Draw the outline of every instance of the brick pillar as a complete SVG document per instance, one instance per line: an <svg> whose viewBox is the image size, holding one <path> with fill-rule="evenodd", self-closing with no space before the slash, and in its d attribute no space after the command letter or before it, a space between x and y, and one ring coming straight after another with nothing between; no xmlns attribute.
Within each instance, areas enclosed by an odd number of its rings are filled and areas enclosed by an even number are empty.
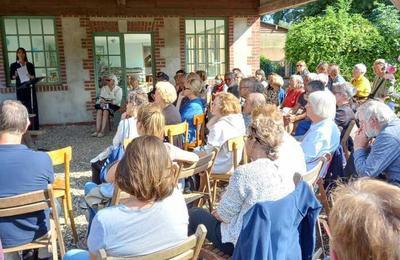
<svg viewBox="0 0 400 260"><path fill-rule="evenodd" d="M3 44L2 38L2 34L0 30L0 61L3 61L1 62L0 63L0 88L5 87L6 87L6 76L4 64L5 64L5 59L3 53L3 48L2 44Z"/></svg>
<svg viewBox="0 0 400 260"><path fill-rule="evenodd" d="M260 28L260 17L258 16L247 17L247 24L251 29L251 36L248 40L248 47L251 48L251 56L248 56L247 61L248 65L252 66L251 67L252 75L254 75L256 70L260 69L260 47L261 43Z"/></svg>

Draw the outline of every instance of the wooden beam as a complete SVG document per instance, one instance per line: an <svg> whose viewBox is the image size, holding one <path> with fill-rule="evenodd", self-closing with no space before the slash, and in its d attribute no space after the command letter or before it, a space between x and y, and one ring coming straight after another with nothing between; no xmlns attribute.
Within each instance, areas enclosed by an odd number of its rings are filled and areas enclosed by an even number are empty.
<svg viewBox="0 0 400 260"><path fill-rule="evenodd" d="M260 1L259 14L262 15L279 11L284 9L297 7L298 6L313 2L317 0L284 0L286 1L280 0L271 0L269 1Z"/></svg>
<svg viewBox="0 0 400 260"><path fill-rule="evenodd" d="M391 1L396 8L400 10L400 0L391 0Z"/></svg>

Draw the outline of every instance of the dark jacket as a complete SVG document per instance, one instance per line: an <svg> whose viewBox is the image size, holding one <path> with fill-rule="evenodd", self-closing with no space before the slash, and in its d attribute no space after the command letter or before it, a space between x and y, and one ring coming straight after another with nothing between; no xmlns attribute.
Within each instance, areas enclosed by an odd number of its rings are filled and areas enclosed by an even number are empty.
<svg viewBox="0 0 400 260"><path fill-rule="evenodd" d="M302 181L297 186L294 192L283 198L277 201L269 201L256 203L244 216L242 229L233 254L233 259L260 260L258 259L279 260L283 260L312 259L312 255L315 247L315 230L317 218L321 209L321 205L306 182Z"/></svg>
<svg viewBox="0 0 400 260"><path fill-rule="evenodd" d="M16 74L17 69L21 67L20 63L16 62L15 62L10 65L10 76L12 79L12 76ZM28 62L26 64L27 70L30 75L35 76L35 72L34 65L32 63ZM18 87L22 85L22 84L18 75L16 78L16 86Z"/></svg>

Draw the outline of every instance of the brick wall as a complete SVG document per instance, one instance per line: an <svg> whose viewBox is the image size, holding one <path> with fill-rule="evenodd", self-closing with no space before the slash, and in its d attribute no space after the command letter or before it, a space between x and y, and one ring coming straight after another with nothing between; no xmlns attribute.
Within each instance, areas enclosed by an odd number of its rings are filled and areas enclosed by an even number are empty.
<svg viewBox="0 0 400 260"><path fill-rule="evenodd" d="M3 53L3 45L2 33L0 29L0 31L0 65L0 88L2 88L6 87L6 74L4 64L5 59Z"/></svg>
<svg viewBox="0 0 400 260"><path fill-rule="evenodd" d="M247 58L247 62L251 67L252 75L254 75L256 70L260 69L260 46L261 42L260 31L260 19L259 15L254 17L248 17L247 20L247 24L251 29L251 36L248 40L248 47L251 48L251 54L252 55Z"/></svg>

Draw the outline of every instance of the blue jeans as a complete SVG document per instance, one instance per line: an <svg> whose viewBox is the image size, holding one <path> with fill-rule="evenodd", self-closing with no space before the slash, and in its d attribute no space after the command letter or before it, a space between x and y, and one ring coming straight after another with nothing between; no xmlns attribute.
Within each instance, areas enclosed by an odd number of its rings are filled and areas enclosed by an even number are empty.
<svg viewBox="0 0 400 260"><path fill-rule="evenodd" d="M88 230L87 235L89 234L92 221L95 216L97 212L97 209L91 208L88 204L88 209L87 209L89 214L88 225ZM91 190L97 186L97 184L93 182L86 182L84 188L84 195L86 196Z"/></svg>
<svg viewBox="0 0 400 260"><path fill-rule="evenodd" d="M85 250L79 249L73 249L71 250L70 250L64 255L63 260L89 260L90 258L89 252Z"/></svg>

